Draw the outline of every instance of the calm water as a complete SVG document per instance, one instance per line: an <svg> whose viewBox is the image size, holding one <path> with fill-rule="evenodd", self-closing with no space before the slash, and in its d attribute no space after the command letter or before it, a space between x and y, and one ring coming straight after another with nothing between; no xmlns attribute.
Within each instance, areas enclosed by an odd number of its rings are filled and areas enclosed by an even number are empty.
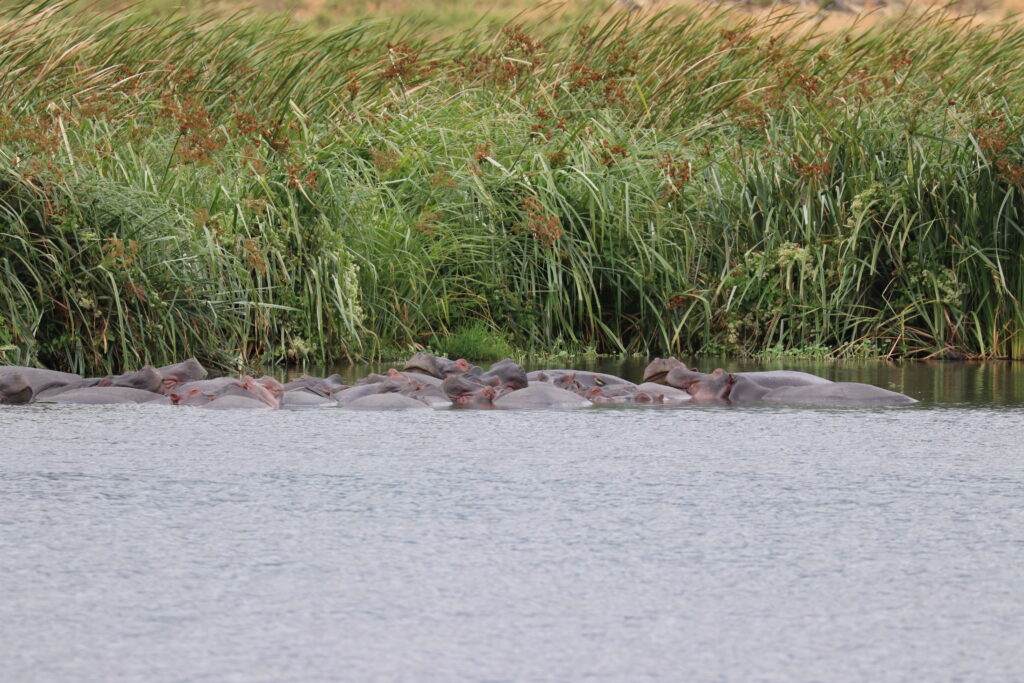
<svg viewBox="0 0 1024 683"><path fill-rule="evenodd" d="M922 398L921 405L901 409L821 410L774 408L597 409L573 412L438 412L395 415L325 409L255 414L147 407L37 406L0 409L0 679L7 681L638 680L695 681L1018 681L1024 679L1024 371L1019 365L811 366L829 377L872 381Z"/></svg>

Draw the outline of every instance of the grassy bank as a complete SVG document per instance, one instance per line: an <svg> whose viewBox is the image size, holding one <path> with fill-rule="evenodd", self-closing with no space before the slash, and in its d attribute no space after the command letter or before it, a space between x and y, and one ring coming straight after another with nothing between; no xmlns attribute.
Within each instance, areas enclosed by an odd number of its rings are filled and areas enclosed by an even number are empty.
<svg viewBox="0 0 1024 683"><path fill-rule="evenodd" d="M820 35L779 18L690 10L641 17L603 16L463 31L444 39L416 24L369 22L322 32L274 18L177 16L157 22L136 9L100 16L50 1L10 11L0 20L0 252L0 345L9 360L91 371L197 356L209 363L335 361L429 345L464 330L469 338L487 331L516 348L738 354L806 348L849 354L1024 356L1024 141L1024 32L1014 24L977 27L938 14Z"/></svg>

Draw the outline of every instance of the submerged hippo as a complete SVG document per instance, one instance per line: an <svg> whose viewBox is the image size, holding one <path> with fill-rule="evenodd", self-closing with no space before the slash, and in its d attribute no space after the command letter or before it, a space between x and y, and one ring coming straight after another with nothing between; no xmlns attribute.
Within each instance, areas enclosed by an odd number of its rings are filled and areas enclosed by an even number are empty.
<svg viewBox="0 0 1024 683"><path fill-rule="evenodd" d="M643 383L647 383L666 384L666 377L668 373L680 367L686 370L693 370L673 356L668 358L656 358L647 365L643 373L642 379Z"/></svg>
<svg viewBox="0 0 1024 683"><path fill-rule="evenodd" d="M169 394L184 384L202 380L207 377L207 370L194 358L190 358L183 362L161 367L156 369L162 378L162 393Z"/></svg>
<svg viewBox="0 0 1024 683"><path fill-rule="evenodd" d="M324 378L305 376L288 382L283 385L286 392L296 390L306 390L324 397L329 397L334 393L348 387L340 376L336 374Z"/></svg>
<svg viewBox="0 0 1024 683"><path fill-rule="evenodd" d="M840 407L846 406L853 407L900 405L916 403L916 400L903 394L867 384L847 382L831 383L805 386L783 387L772 390L762 397L765 402Z"/></svg>
<svg viewBox="0 0 1024 683"><path fill-rule="evenodd" d="M579 396L575 393L541 382L532 383L526 388L510 392L494 400L494 407L501 409L561 409L589 407L592 402Z"/></svg>
<svg viewBox="0 0 1024 683"><path fill-rule="evenodd" d="M831 380L805 372L786 370L774 370L772 371L753 371L732 373L739 377L743 377L752 380L769 389L791 386L804 386L830 384Z"/></svg>
<svg viewBox="0 0 1024 683"><path fill-rule="evenodd" d="M35 397L47 390L83 381L84 378L80 375L44 369L19 366L0 366L0 374L9 374L18 373L29 384Z"/></svg>
<svg viewBox="0 0 1024 683"><path fill-rule="evenodd" d="M265 402L253 397L242 395L231 394L218 396L215 400L209 401L197 407L208 410L272 410L273 408Z"/></svg>
<svg viewBox="0 0 1024 683"><path fill-rule="evenodd" d="M300 388L285 391L282 396L280 404L280 408L336 407L337 403L328 396L324 396L308 389Z"/></svg>
<svg viewBox="0 0 1024 683"><path fill-rule="evenodd" d="M374 411L395 411L430 410L430 408L422 402L410 397L397 393L371 394L361 397L347 404L344 409L351 410Z"/></svg>
<svg viewBox="0 0 1024 683"><path fill-rule="evenodd" d="M724 401L728 398L733 385L736 380L735 376L721 368L717 368L711 373L703 373L693 370L687 369L685 365L680 365L667 373L665 381L669 386L686 391L694 400L703 401Z"/></svg>
<svg viewBox="0 0 1024 683"><path fill-rule="evenodd" d="M440 379L472 370L475 366L470 365L465 359L450 360L446 358L424 353L416 353L406 363L402 370L420 372Z"/></svg>
<svg viewBox="0 0 1024 683"><path fill-rule="evenodd" d="M139 370L116 375L109 375L99 380L98 386L105 387L121 387L138 389L150 392L160 392L164 385L164 377L152 366L148 365Z"/></svg>
<svg viewBox="0 0 1024 683"><path fill-rule="evenodd" d="M141 403L165 404L170 405L170 399L158 393L129 387L104 386L94 386L71 389L57 394L45 400L49 402L67 404L102 405Z"/></svg>
<svg viewBox="0 0 1024 683"><path fill-rule="evenodd" d="M27 379L20 373L16 371L6 372L0 371L0 404L16 405L29 403L33 398L33 390Z"/></svg>

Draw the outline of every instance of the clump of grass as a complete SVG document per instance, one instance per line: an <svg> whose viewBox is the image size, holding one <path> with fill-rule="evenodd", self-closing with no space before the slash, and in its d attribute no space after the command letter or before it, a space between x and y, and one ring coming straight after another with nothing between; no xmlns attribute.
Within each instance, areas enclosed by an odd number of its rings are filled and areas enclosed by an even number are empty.
<svg viewBox="0 0 1024 683"><path fill-rule="evenodd" d="M212 364L329 362L422 347L449 330L499 330L515 348L537 352L555 345L604 353L754 354L763 349L828 348L838 355L930 356L1024 357L1024 114L1024 81L1004 77L1005 65L1024 63L1024 31L1012 23L978 28L944 15L911 16L867 30L820 33L777 15L755 18L721 9L672 11L639 19L626 14L468 30L442 39L411 22L365 22L320 33L280 18L173 15L152 23L142 9L100 15L75 4L47 1L2 10L0 66L0 311L19 360L92 372L195 355Z"/></svg>
<svg viewBox="0 0 1024 683"><path fill-rule="evenodd" d="M451 358L463 358L476 361L493 361L512 357L517 355L512 347L503 334L492 329L486 325L478 322L460 329L449 335L440 335L432 337L430 347L438 353Z"/></svg>

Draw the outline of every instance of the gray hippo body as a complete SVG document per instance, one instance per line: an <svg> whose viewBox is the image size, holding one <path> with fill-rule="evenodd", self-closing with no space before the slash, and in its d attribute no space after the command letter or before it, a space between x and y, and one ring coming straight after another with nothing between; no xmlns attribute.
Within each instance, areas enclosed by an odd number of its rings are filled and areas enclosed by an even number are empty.
<svg viewBox="0 0 1024 683"><path fill-rule="evenodd" d="M345 410L378 411L395 411L430 410L430 408L422 402L410 397L397 393L379 393L361 397L345 405Z"/></svg>
<svg viewBox="0 0 1024 683"><path fill-rule="evenodd" d="M790 386L807 386L829 384L833 382L822 377L801 371L779 370L767 371L737 372L733 375L747 378L766 388L771 389Z"/></svg>
<svg viewBox="0 0 1024 683"><path fill-rule="evenodd" d="M396 393L408 385L408 381L389 379L384 381L350 387L334 393L330 397L343 407L350 403L367 396L390 393Z"/></svg>
<svg viewBox="0 0 1024 683"><path fill-rule="evenodd" d="M72 389L58 394L46 400L50 402L64 404L102 405L135 403L170 404L169 398L157 393L128 387L109 387L96 386Z"/></svg>
<svg viewBox="0 0 1024 683"><path fill-rule="evenodd" d="M232 394L219 396L197 407L208 410L273 410L272 406L257 398L244 395Z"/></svg>
<svg viewBox="0 0 1024 683"><path fill-rule="evenodd" d="M138 389L150 392L162 392L164 381L164 377L153 366L146 366L139 370L116 375L109 375L101 379L98 384L103 387L121 387Z"/></svg>
<svg viewBox="0 0 1024 683"><path fill-rule="evenodd" d="M901 405L916 403L916 400L903 394L867 384L842 382L792 387L782 387L766 393L762 400L772 403L783 403L803 405L842 407L846 406L853 407Z"/></svg>
<svg viewBox="0 0 1024 683"><path fill-rule="evenodd" d="M100 378L83 378L68 384L52 386L42 391L35 395L34 401L39 402L52 402L54 397L58 395L72 390L95 387L98 387L100 383Z"/></svg>
<svg viewBox="0 0 1024 683"><path fill-rule="evenodd" d="M80 375L50 370L20 366L0 366L0 374L10 374L17 371L32 388L33 396L37 396L47 390L68 385L77 382L81 382L84 378Z"/></svg>
<svg viewBox="0 0 1024 683"><path fill-rule="evenodd" d="M494 407L502 409L517 409L521 410L581 408L591 406L592 402L579 396L573 392L559 388L543 382L531 382L527 388L522 389L505 394L494 400Z"/></svg>
<svg viewBox="0 0 1024 683"><path fill-rule="evenodd" d="M441 389L437 386L426 385L404 394L423 403L429 407L435 409L444 409L453 407L453 403Z"/></svg>
<svg viewBox="0 0 1024 683"><path fill-rule="evenodd" d="M286 390L282 395L281 402L281 408L302 408L325 407L333 407L338 406L336 402L328 396L324 396L314 391L303 388L299 389Z"/></svg>
<svg viewBox="0 0 1024 683"><path fill-rule="evenodd" d="M326 378L310 377L306 376L289 382L283 385L285 391L290 391L303 389L324 397L329 397L334 393L348 387L339 375L335 374Z"/></svg>

